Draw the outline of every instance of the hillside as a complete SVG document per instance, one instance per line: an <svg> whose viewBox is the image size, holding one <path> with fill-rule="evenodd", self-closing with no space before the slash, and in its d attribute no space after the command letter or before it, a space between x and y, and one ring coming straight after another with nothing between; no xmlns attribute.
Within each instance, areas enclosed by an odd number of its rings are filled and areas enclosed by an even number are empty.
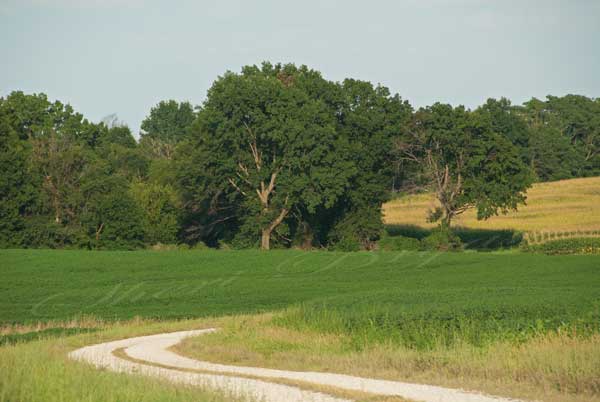
<svg viewBox="0 0 600 402"><path fill-rule="evenodd" d="M504 229L517 230L530 233L562 233L572 235L600 235L600 177L593 177L534 184L528 192L526 205L519 207L518 211L493 217L485 221L478 221L474 210L470 210L455 220L455 225L467 228L480 229ZM435 200L431 194L421 194L403 197L392 201L383 206L385 224L406 225L412 225L428 228L436 225L427 222L426 218L428 209L435 205Z"/></svg>

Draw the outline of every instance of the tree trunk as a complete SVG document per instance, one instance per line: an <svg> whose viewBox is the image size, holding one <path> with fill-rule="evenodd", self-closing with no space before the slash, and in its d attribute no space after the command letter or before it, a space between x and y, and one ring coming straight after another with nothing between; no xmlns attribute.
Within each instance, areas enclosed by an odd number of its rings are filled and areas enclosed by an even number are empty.
<svg viewBox="0 0 600 402"><path fill-rule="evenodd" d="M451 224L452 216L448 215L448 217L447 215L444 221L445 227L448 229L450 229Z"/></svg>
<svg viewBox="0 0 600 402"><path fill-rule="evenodd" d="M289 208L283 208L279 214L273 222L266 227L262 229L261 242L261 249L266 250L270 250L270 237L272 232L283 220L286 216L289 211ZM286 202L287 204L287 197Z"/></svg>
<svg viewBox="0 0 600 402"><path fill-rule="evenodd" d="M261 244L261 249L264 250L269 250L270 248L270 239L272 230L270 226L266 228L265 227L262 231Z"/></svg>
<svg viewBox="0 0 600 402"><path fill-rule="evenodd" d="M313 242L314 238L314 233L309 223L305 222L301 223L302 229L302 239L301 248L305 250L310 250L312 247Z"/></svg>
<svg viewBox="0 0 600 402"><path fill-rule="evenodd" d="M452 219L453 218L453 214L447 207L445 210L445 215L442 220L442 224L448 229L450 228Z"/></svg>

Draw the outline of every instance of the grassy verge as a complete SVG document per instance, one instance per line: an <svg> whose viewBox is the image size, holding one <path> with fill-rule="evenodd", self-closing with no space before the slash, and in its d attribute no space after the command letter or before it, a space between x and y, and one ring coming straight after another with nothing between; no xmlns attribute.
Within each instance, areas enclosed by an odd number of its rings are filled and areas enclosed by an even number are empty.
<svg viewBox="0 0 600 402"><path fill-rule="evenodd" d="M31 342L19 341L15 344L0 346L0 401L96 401L100 402L115 401L183 401L222 402L235 400L228 395L220 395L197 388L171 384L157 379L115 373L98 369L88 364L72 361L67 358L67 352L82 346L117 339L160 332L197 328L203 325L215 325L214 321L205 320L202 322L194 321L167 323L154 323L146 321L139 321L107 326L100 321L96 332L58 338L45 338Z"/></svg>
<svg viewBox="0 0 600 402"><path fill-rule="evenodd" d="M566 330L538 333L522 341L508 340L494 340L481 347L459 339L451 345L439 343L423 351L391 340L363 337L359 343L353 334L345 332L325 332L308 328L297 329L281 323L289 323L290 315L297 318L298 312L289 311L285 314L254 316L227 323L221 332L185 340L174 349L179 353L199 359L229 364L266 367L294 370L334 372L369 377L416 382L484 391L492 394L553 402L583 402L600 401L600 335L596 333L585 335Z"/></svg>

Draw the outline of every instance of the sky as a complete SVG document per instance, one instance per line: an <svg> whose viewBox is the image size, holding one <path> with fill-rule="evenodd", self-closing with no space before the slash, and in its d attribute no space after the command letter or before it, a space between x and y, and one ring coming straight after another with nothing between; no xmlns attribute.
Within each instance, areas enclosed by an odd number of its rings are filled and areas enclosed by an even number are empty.
<svg viewBox="0 0 600 402"><path fill-rule="evenodd" d="M51 98L68 103L90 120L97 121L110 114L117 114L135 133L152 106L161 100L172 99L201 104L211 83L226 71L239 71L243 65L259 64L263 61L303 64L320 71L325 78L338 81L349 77L383 84L418 108L439 101L474 108L490 97L506 97L519 104L531 98L574 93L600 98L600 0L344 0L232 0L198 1L174 0L0 0L0 97L18 89L28 93L44 92Z"/></svg>

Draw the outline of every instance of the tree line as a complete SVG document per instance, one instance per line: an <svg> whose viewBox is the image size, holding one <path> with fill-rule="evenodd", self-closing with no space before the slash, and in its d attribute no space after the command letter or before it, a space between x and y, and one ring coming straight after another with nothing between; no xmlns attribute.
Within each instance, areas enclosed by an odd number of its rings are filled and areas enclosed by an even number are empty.
<svg viewBox="0 0 600 402"><path fill-rule="evenodd" d="M440 206L429 213L429 220L439 223L439 233L451 238L451 220L469 208L475 208L481 220L515 208L525 201L526 191L532 182L600 175L600 100L577 95L530 100L522 105L512 105L508 99L491 99L474 110L439 103L415 110L409 102L380 85L353 79L333 82L305 66L265 64L245 67L239 73L227 72L216 79L200 107L186 102L162 101L148 112L137 142L130 129L113 118L94 124L62 102L49 100L45 94L26 94L16 91L0 99L0 247L132 249L160 243L242 248L325 247L349 250L374 247L383 230L381 207L396 192L434 191Z"/></svg>

